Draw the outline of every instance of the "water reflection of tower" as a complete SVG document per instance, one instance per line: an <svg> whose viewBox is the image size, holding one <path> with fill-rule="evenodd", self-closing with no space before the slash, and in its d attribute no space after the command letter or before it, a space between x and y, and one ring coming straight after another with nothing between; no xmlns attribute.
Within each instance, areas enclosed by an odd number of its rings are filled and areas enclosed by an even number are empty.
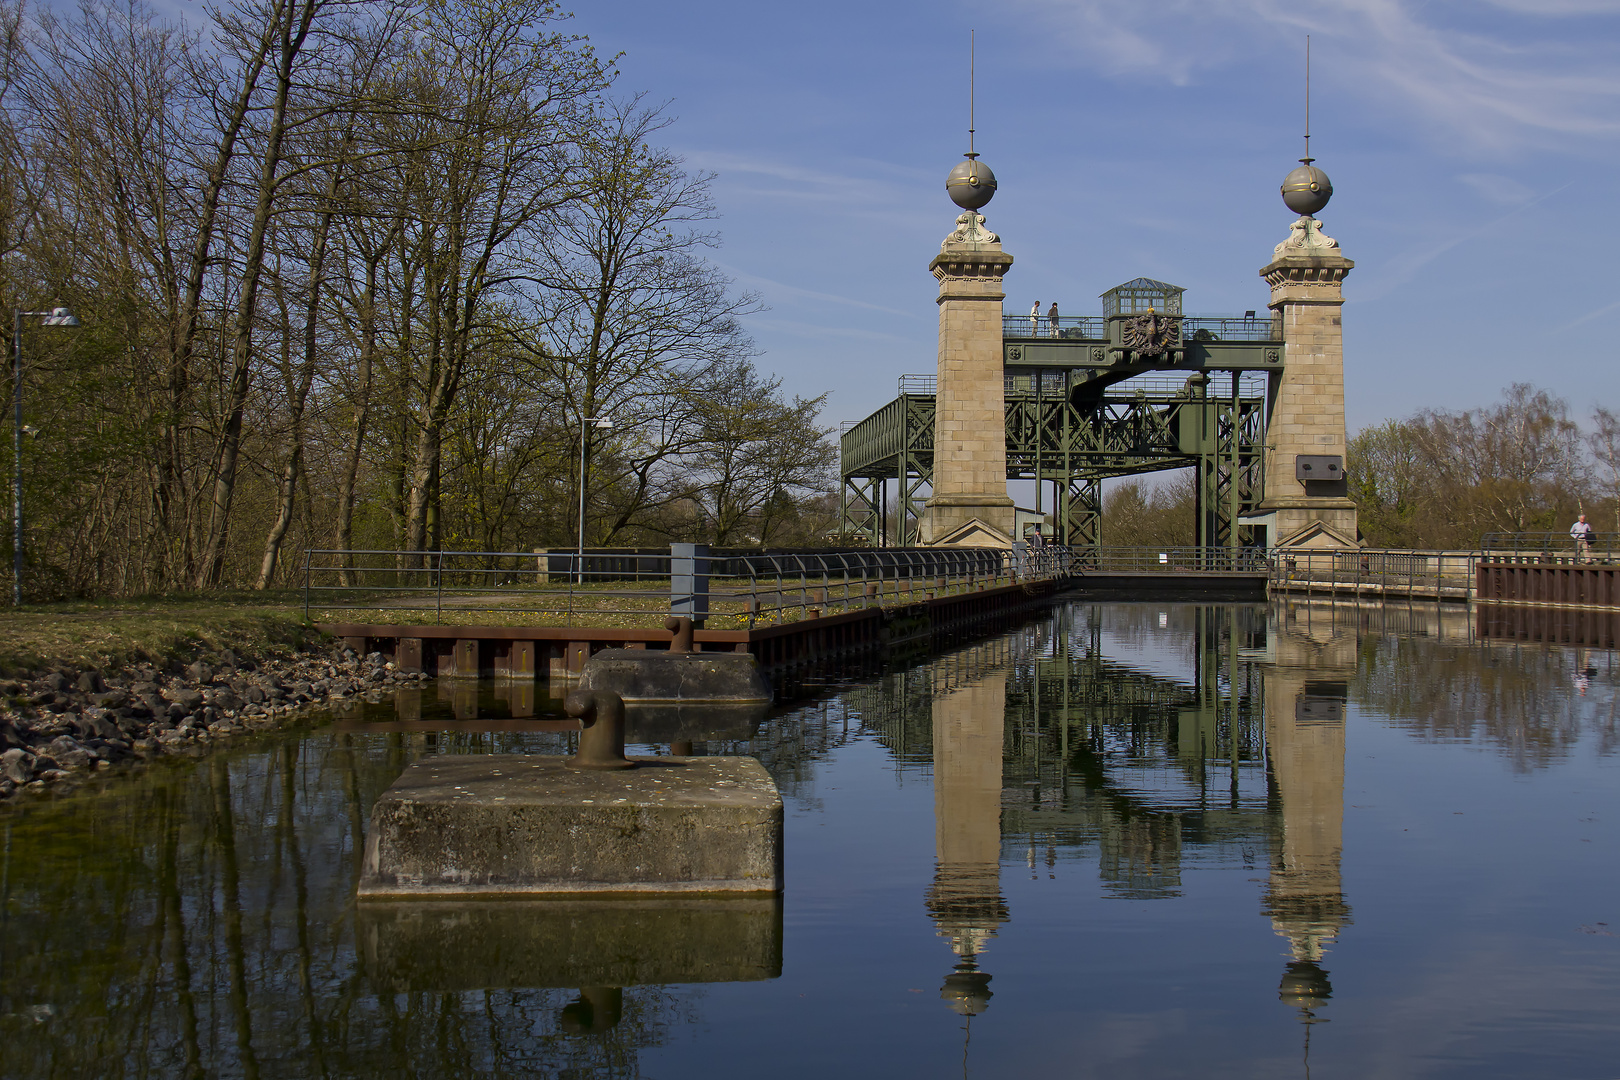
<svg viewBox="0 0 1620 1080"><path fill-rule="evenodd" d="M937 873L925 903L942 937L947 938L959 959L952 973L946 976L941 995L955 1011L969 1017L984 1011L992 994L988 986L991 976L979 970L977 956L1009 915L999 888L1003 744L1007 675L1005 669L991 671L953 687L940 687L932 705Z"/></svg>
<svg viewBox="0 0 1620 1080"><path fill-rule="evenodd" d="M1272 664L1266 672L1267 741L1272 800L1281 813L1280 843L1274 848L1269 887L1264 906L1276 932L1289 940L1291 957L1279 988L1280 999L1299 1008L1303 1023L1316 1022L1316 1011L1331 995L1331 984L1322 963L1325 947L1351 919L1342 889L1341 870L1344 781L1346 681L1356 666L1355 635L1346 627L1329 625L1314 633L1281 632L1272 634Z"/></svg>

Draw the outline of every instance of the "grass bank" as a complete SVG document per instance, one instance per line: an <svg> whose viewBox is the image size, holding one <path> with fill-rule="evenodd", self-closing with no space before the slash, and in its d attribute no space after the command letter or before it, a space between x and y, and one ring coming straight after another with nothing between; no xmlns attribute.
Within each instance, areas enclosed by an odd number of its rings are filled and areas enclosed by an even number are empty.
<svg viewBox="0 0 1620 1080"><path fill-rule="evenodd" d="M88 602L69 602L0 609L0 678L45 670L117 669L142 661L160 666L230 649L256 657L318 639L313 623L413 624L458 622L478 625L636 627L660 627L670 605L667 589L635 590L617 584L558 589L464 592L450 588L430 602L397 593L346 592L340 605L312 603L306 623L302 590L224 592ZM866 596L863 583L786 578L742 592L733 583L715 583L708 629L738 629L804 618L810 605L832 614L874 603L894 605L921 601L933 586L920 580L885 584L881 596ZM751 619L745 605L749 600L765 609Z"/></svg>
<svg viewBox="0 0 1620 1080"><path fill-rule="evenodd" d="M229 649L254 656L285 649L316 639L317 633L304 622L301 596L292 592L254 592L141 598L98 602L71 602L0 609L0 672L9 677L43 669L114 669L141 662L163 665Z"/></svg>

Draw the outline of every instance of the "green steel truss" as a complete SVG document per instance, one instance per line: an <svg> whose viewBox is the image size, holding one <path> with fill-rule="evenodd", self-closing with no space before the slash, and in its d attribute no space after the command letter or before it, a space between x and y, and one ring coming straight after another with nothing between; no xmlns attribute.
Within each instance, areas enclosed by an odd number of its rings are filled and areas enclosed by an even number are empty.
<svg viewBox="0 0 1620 1080"><path fill-rule="evenodd" d="M1197 545L1238 547L1249 540L1238 519L1256 509L1262 496L1267 387L1282 370L1282 349L1277 326L1269 320L1182 320L1183 344L1152 358L1120 349L1120 319L1074 319L1075 326L1050 333L1044 320L1034 333L1027 317L1008 319L1005 334L1007 478L1038 479L1056 485L1057 542L1079 545L1101 544L1101 482L1106 478L1192 467L1197 477ZM905 376L896 399L847 430L842 437L842 526L847 537L873 544L915 545L924 498L932 479L935 402L932 377Z"/></svg>

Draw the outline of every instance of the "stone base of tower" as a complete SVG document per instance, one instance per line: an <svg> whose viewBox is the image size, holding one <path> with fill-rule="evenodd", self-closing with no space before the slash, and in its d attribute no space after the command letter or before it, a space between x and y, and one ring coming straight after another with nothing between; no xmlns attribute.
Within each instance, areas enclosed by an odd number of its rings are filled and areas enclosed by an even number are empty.
<svg viewBox="0 0 1620 1080"><path fill-rule="evenodd" d="M1259 514L1248 519L1248 523L1264 524L1267 530L1268 545L1281 548L1342 549L1359 547L1356 503L1346 498L1334 499L1317 497L1294 500L1267 500L1260 508Z"/></svg>
<svg viewBox="0 0 1620 1080"><path fill-rule="evenodd" d="M1011 548L1014 540L1015 522L1014 502L1010 497L990 495L956 495L952 496L938 496L927 501L920 525L921 544L928 546L958 546Z"/></svg>

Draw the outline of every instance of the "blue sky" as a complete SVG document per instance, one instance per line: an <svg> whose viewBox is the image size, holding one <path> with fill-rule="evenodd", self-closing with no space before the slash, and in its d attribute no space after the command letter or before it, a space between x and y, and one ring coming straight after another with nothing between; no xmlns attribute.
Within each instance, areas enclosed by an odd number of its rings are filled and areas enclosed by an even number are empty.
<svg viewBox="0 0 1620 1080"><path fill-rule="evenodd" d="M1001 185L985 216L1017 261L1007 279L1009 312L1025 312L1035 298L1071 314L1097 313L1102 290L1141 274L1185 286L1188 312L1217 313L1263 307L1268 294L1257 272L1289 229L1277 186L1301 154L1304 34L1312 34L1312 150L1337 190L1320 219L1358 266L1345 283L1346 384L1350 430L1423 407L1464 408L1490 402L1507 383L1526 379L1566 397L1582 417L1594 405L1620 406L1618 255L1609 199L1620 146L1620 0L1033 0L786 4L579 0L574 25L607 54L623 51L620 87L668 100L676 122L663 139L694 168L712 170L724 244L714 260L770 307L749 321L764 367L800 395L831 391L826 420L857 420L893 396L898 375L934 370L936 285L925 267L955 218L943 180L966 148L968 30L978 30L978 148Z"/></svg>

